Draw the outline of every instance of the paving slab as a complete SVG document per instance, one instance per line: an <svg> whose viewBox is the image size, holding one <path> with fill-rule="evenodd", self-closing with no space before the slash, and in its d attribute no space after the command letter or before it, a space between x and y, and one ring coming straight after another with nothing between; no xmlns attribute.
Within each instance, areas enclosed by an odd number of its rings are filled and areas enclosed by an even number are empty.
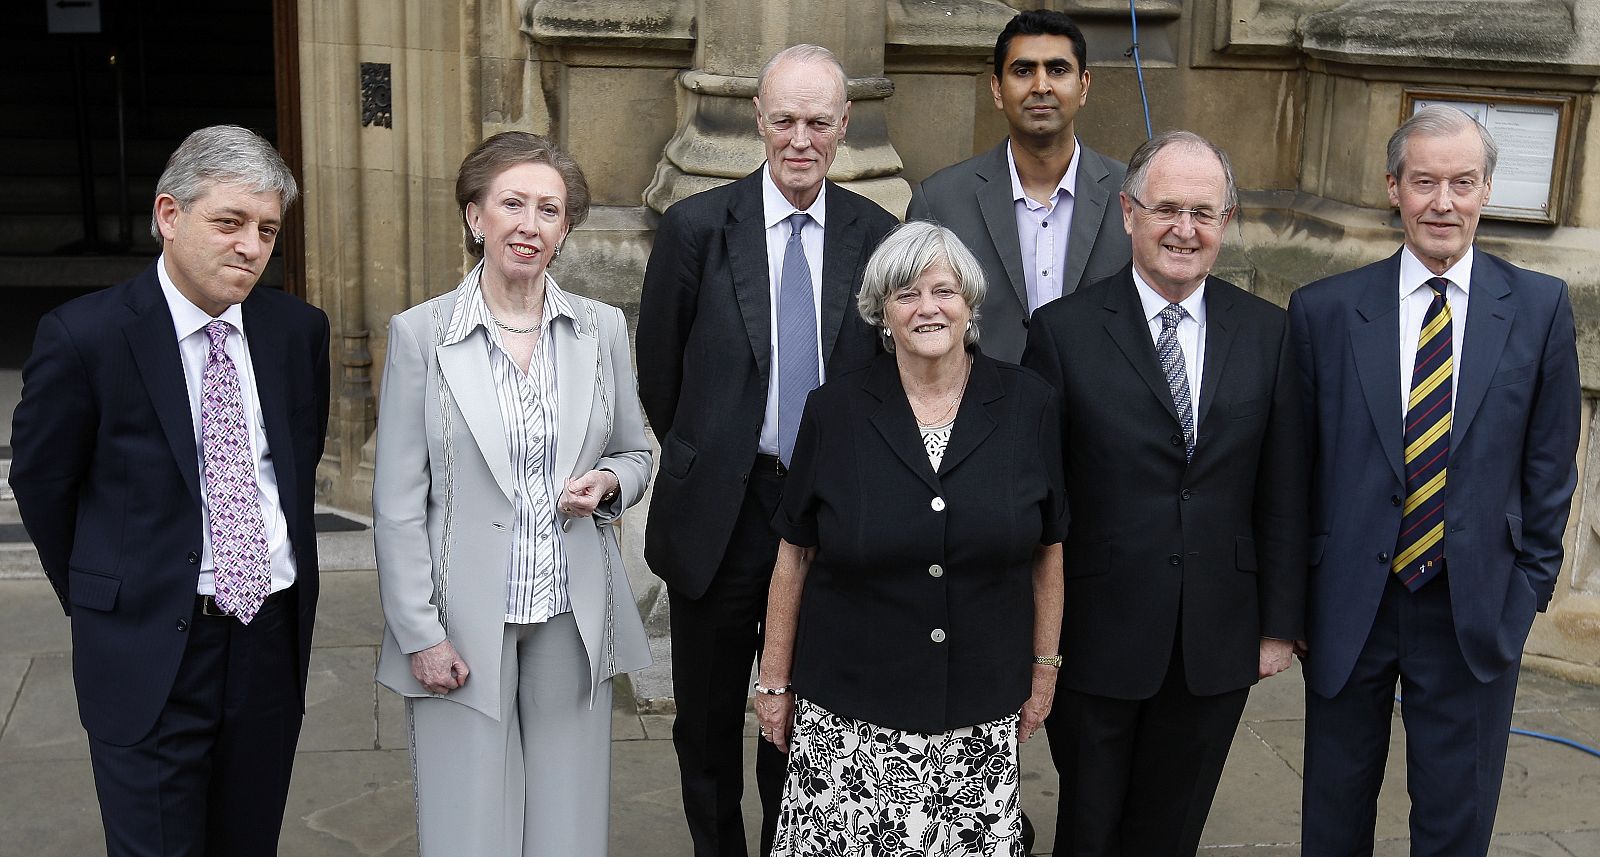
<svg viewBox="0 0 1600 857"><path fill-rule="evenodd" d="M1503 832L1525 832L1600 828L1600 759L1552 742L1512 734L1509 741L1496 830ZM1554 734L1564 728L1564 720L1554 713L1515 714L1512 724L1519 728Z"/></svg>
<svg viewBox="0 0 1600 857"><path fill-rule="evenodd" d="M76 760L88 758L87 737L79 721L69 655L43 655L33 658L0 742L0 759L7 762Z"/></svg>
<svg viewBox="0 0 1600 857"><path fill-rule="evenodd" d="M1550 838L1562 846L1573 857L1593 857L1600 854L1600 831L1589 831L1565 832L1553 832L1549 834Z"/></svg>
<svg viewBox="0 0 1600 857"><path fill-rule="evenodd" d="M378 748L388 750L392 749L409 750L409 729L405 712L404 697L382 686L376 688L378 715Z"/></svg>
<svg viewBox="0 0 1600 857"><path fill-rule="evenodd" d="M314 646L380 646L383 638L383 617L377 591L376 571L368 570L325 573L320 575L317 620L314 636Z"/></svg>
<svg viewBox="0 0 1600 857"><path fill-rule="evenodd" d="M1600 709L1562 709L1561 714L1569 725L1561 734L1578 742L1600 750Z"/></svg>
<svg viewBox="0 0 1600 857"><path fill-rule="evenodd" d="M105 853L105 845L90 765L86 758L77 760L0 762L0 817L0 853L33 857L80 857Z"/></svg>
<svg viewBox="0 0 1600 857"><path fill-rule="evenodd" d="M1600 710L1600 687L1573 683L1524 668L1520 673L1515 707L1516 711L1535 710L1584 709Z"/></svg>
<svg viewBox="0 0 1600 857"><path fill-rule="evenodd" d="M70 621L62 612L60 604L47 580L41 577L27 579L0 579L0 650L7 655L25 655L70 652Z"/></svg>
<svg viewBox="0 0 1600 857"><path fill-rule="evenodd" d="M1236 733L1216 796L1201 839L1203 845L1239 845L1269 842L1296 842L1300 836L1300 776L1278 753L1277 749L1259 737L1252 729L1259 724L1241 724Z"/></svg>
<svg viewBox="0 0 1600 857"><path fill-rule="evenodd" d="M1257 683L1250 691L1246 707L1242 717L1243 722L1274 720L1300 719L1304 717L1304 682L1300 666L1297 660L1289 669L1278 675Z"/></svg>
<svg viewBox="0 0 1600 857"><path fill-rule="evenodd" d="M0 656L0 736L2 736L17 702L22 682L30 663L31 659L25 656Z"/></svg>
<svg viewBox="0 0 1600 857"><path fill-rule="evenodd" d="M409 755L404 751L370 751L300 753L297 757L279 853L307 857L416 857L414 794Z"/></svg>
<svg viewBox="0 0 1600 857"><path fill-rule="evenodd" d="M341 750L371 750L378 748L377 689L373 679L377 651L371 646L313 648L307 680L306 716L299 741L298 752Z"/></svg>

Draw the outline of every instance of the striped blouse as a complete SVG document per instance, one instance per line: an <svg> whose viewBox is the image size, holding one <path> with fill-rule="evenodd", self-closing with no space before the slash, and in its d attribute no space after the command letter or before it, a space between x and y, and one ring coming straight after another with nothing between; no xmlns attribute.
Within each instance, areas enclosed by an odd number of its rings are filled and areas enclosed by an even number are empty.
<svg viewBox="0 0 1600 857"><path fill-rule="evenodd" d="M505 622L523 624L538 623L572 610L567 588L568 570L555 508L565 482L554 474L558 412L555 354L549 333L555 319L565 317L570 324L576 320L570 302L547 273L545 277L545 305L538 338L527 373L523 373L505 349L501 333L490 314L480 286L481 265L469 275L467 287L457 305L444 343L460 342L478 328L485 330L487 350L513 475L515 491L511 550L508 559Z"/></svg>

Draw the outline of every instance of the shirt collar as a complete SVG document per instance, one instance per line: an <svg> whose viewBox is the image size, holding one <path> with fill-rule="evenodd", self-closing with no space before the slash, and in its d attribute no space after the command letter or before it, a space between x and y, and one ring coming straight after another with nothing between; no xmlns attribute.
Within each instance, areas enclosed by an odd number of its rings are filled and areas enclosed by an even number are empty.
<svg viewBox="0 0 1600 857"><path fill-rule="evenodd" d="M799 211L782 193L770 176L770 164L764 163L761 169L763 196L763 211L765 227L769 229L793 214ZM825 179L820 185L817 197L805 212L820 226L825 226L826 196L828 183Z"/></svg>
<svg viewBox="0 0 1600 857"><path fill-rule="evenodd" d="M221 315L214 318L198 307L179 291L165 268L164 253L157 261L157 272L160 285L174 323L175 333L180 341L201 330L213 320L223 320L243 335L242 311L239 304L230 305Z"/></svg>
<svg viewBox="0 0 1600 857"><path fill-rule="evenodd" d="M1474 248L1470 244L1461 258L1443 274L1436 275L1423 264L1407 245L1402 247L1398 289L1402 301L1420 289L1427 288L1427 281L1437 276L1447 279L1464 293L1469 293L1470 281L1474 252Z"/></svg>
<svg viewBox="0 0 1600 857"><path fill-rule="evenodd" d="M1141 276L1136 267L1132 267L1132 274L1146 323L1155 321L1170 302L1153 289ZM1179 304L1197 324L1204 328L1206 318L1206 311L1204 298L1206 283L1202 282L1200 286Z"/></svg>
<svg viewBox="0 0 1600 857"><path fill-rule="evenodd" d="M461 284L452 317L442 344L451 345L464 340L477 328L482 327L490 341L500 347L501 338L489 312L481 287L482 261L468 273ZM564 317L575 322L576 318L569 299L546 270L544 275L545 293L544 326L548 328L557 318Z"/></svg>
<svg viewBox="0 0 1600 857"><path fill-rule="evenodd" d="M1062 194L1073 197L1082 148L1075 136L1073 153L1066 170L1058 183L1056 190L1052 195L1052 200L1059 200ZM1031 208L1041 205L1026 195L1016 168L1011 143L1008 139L1006 149L1007 161L1013 200L1023 202Z"/></svg>

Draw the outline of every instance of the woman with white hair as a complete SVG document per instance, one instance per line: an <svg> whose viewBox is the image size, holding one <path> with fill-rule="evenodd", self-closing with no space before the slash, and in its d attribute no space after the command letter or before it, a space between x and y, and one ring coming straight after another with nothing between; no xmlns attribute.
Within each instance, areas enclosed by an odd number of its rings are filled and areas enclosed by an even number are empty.
<svg viewBox="0 0 1600 857"><path fill-rule="evenodd" d="M764 738L791 753L774 855L856 854L1022 855L1018 745L1040 727L1053 702L1061 610L1064 515L1058 418L1051 388L1030 371L983 356L973 322L984 295L983 273L951 231L928 223L908 223L887 237L867 265L857 308L881 334L887 351L863 368L833 378L810 395L774 529L783 537L770 589L756 706Z"/></svg>

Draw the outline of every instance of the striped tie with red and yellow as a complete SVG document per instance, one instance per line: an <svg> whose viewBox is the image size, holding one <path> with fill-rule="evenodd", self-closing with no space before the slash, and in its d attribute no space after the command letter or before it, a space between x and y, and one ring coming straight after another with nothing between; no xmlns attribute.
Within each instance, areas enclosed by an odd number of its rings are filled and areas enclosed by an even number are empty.
<svg viewBox="0 0 1600 857"><path fill-rule="evenodd" d="M1453 363L1452 354L1452 315L1445 295L1449 280L1433 277L1427 284L1435 294L1424 316L1418 342L1404 429L1404 453L1406 484L1401 528L1391 569L1410 591L1418 590L1443 571L1445 522L1444 500L1452 420Z"/></svg>

